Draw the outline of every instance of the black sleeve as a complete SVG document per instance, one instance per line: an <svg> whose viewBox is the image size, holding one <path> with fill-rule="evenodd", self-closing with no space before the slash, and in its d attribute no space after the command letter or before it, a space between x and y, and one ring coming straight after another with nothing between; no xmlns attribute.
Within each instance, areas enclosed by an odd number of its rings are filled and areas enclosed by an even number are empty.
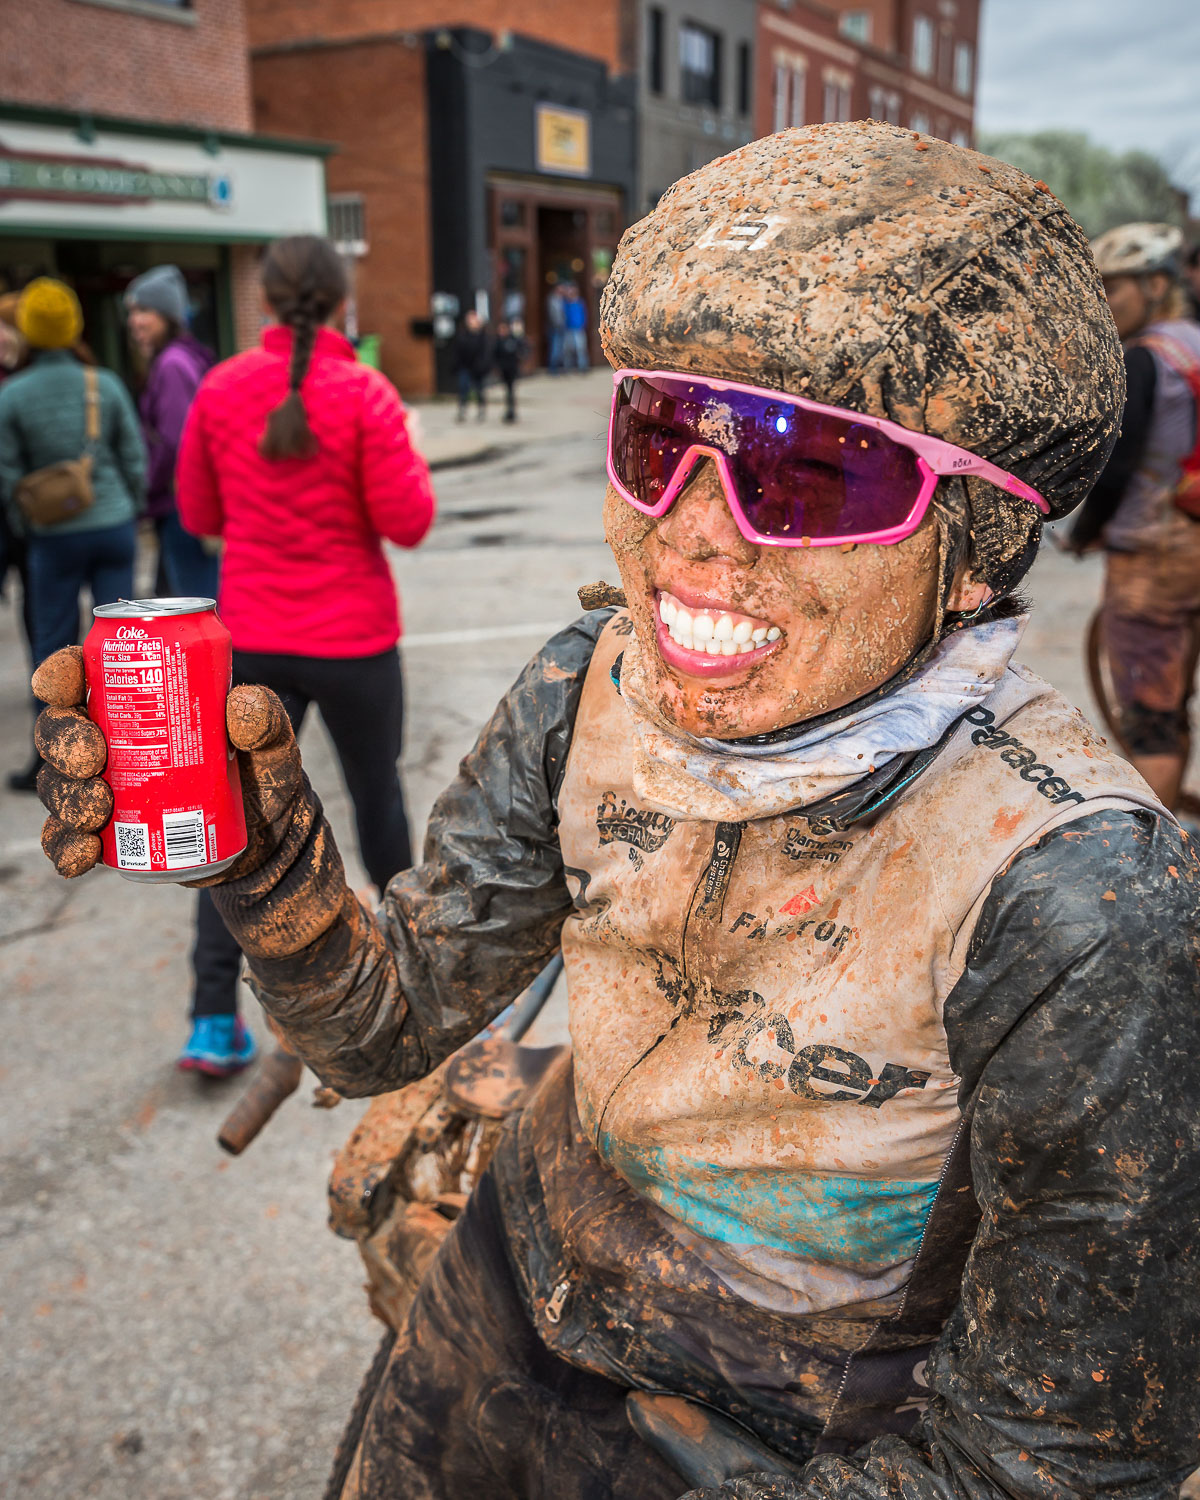
<svg viewBox="0 0 1200 1500"><path fill-rule="evenodd" d="M1199 869L1186 836L1164 817L1098 812L1043 837L994 882L971 940L965 972L948 999L944 1018L964 1102L973 1094L972 1172L982 1217L962 1281L961 1299L928 1365L932 1398L912 1441L882 1438L852 1457L821 1456L809 1463L801 1480L743 1479L706 1493L721 1500L808 1500L815 1496L938 1500L1054 1500L1074 1496L1173 1497L1183 1476L1200 1463L1200 1120L1193 1069L1200 1047Z"/></svg>
<svg viewBox="0 0 1200 1500"><path fill-rule="evenodd" d="M1152 419L1157 380L1156 366L1151 351L1142 345L1133 345L1124 354L1127 393L1120 434L1104 469L1073 524L1070 537L1073 546L1082 548L1100 537L1104 527L1114 514L1143 457Z"/></svg>
<svg viewBox="0 0 1200 1500"><path fill-rule="evenodd" d="M255 991L298 1055L328 1084L344 1095L359 1096L394 1090L423 1075L484 1028L538 973L558 947L561 926L571 909L557 833L556 802L584 681L597 638L614 611L595 611L555 636L531 661L501 703L430 815L422 863L393 878L373 919L353 903L346 917L311 947L280 959L249 958Z"/></svg>

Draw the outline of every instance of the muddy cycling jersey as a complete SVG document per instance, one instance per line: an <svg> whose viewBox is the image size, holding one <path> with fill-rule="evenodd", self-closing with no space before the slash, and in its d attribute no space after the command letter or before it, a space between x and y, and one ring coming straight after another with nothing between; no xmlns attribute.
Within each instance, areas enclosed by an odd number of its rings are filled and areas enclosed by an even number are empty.
<svg viewBox="0 0 1200 1500"><path fill-rule="evenodd" d="M578 1108L584 1127L603 1160L682 1225L725 1248L751 1274L731 1280L745 1296L763 1297L762 1281L784 1283L794 1310L811 1311L876 1299L904 1285L962 1115L958 1079L949 1058L941 1007L963 970L979 903L997 873L1026 842L1087 810L1158 806L1132 768L1111 754L1076 709L1025 670L1010 668L984 705L971 711L935 764L889 814L839 833L795 815L713 824L640 806L633 787L636 745L614 670L629 629L621 613L600 639L584 688L559 803L560 842L576 909L563 928Z"/></svg>

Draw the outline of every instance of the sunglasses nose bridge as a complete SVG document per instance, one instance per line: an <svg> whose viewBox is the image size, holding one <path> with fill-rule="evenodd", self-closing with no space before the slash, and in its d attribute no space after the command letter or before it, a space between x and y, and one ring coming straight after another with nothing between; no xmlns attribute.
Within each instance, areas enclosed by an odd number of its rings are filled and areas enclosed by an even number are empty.
<svg viewBox="0 0 1200 1500"><path fill-rule="evenodd" d="M694 443L687 450L677 469L671 485L671 499L672 505L697 477L703 474L706 461L715 473L727 506L736 517L738 508L736 492L726 456L718 449L707 444Z"/></svg>

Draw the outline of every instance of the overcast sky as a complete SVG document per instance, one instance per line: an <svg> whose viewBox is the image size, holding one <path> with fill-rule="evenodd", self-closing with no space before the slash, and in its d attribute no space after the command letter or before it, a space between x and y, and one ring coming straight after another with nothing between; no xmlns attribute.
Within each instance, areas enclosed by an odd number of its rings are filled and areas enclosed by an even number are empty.
<svg viewBox="0 0 1200 1500"><path fill-rule="evenodd" d="M1098 142L1117 150L1146 149L1162 161L1177 185L1192 192L1192 213L1200 216L1200 0L983 0L976 124L980 132L1056 128L1083 130Z"/></svg>

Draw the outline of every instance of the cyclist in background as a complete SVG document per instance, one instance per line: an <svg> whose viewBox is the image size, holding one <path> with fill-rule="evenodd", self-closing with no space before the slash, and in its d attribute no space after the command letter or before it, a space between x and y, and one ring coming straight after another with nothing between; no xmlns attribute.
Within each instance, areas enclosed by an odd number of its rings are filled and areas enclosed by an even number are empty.
<svg viewBox="0 0 1200 1500"><path fill-rule="evenodd" d="M1107 562L1102 611L1103 644L1110 663L1122 732L1133 763L1168 807L1177 804L1187 759L1189 738L1188 713L1194 632L1200 627L1200 473L1189 479L1197 449L1197 415L1200 392L1200 326L1190 318L1180 275L1181 231L1168 224L1132 223L1107 231L1092 246L1124 351L1128 397L1119 437L1105 468L1070 534L1070 546L1078 552L1102 544Z"/></svg>

